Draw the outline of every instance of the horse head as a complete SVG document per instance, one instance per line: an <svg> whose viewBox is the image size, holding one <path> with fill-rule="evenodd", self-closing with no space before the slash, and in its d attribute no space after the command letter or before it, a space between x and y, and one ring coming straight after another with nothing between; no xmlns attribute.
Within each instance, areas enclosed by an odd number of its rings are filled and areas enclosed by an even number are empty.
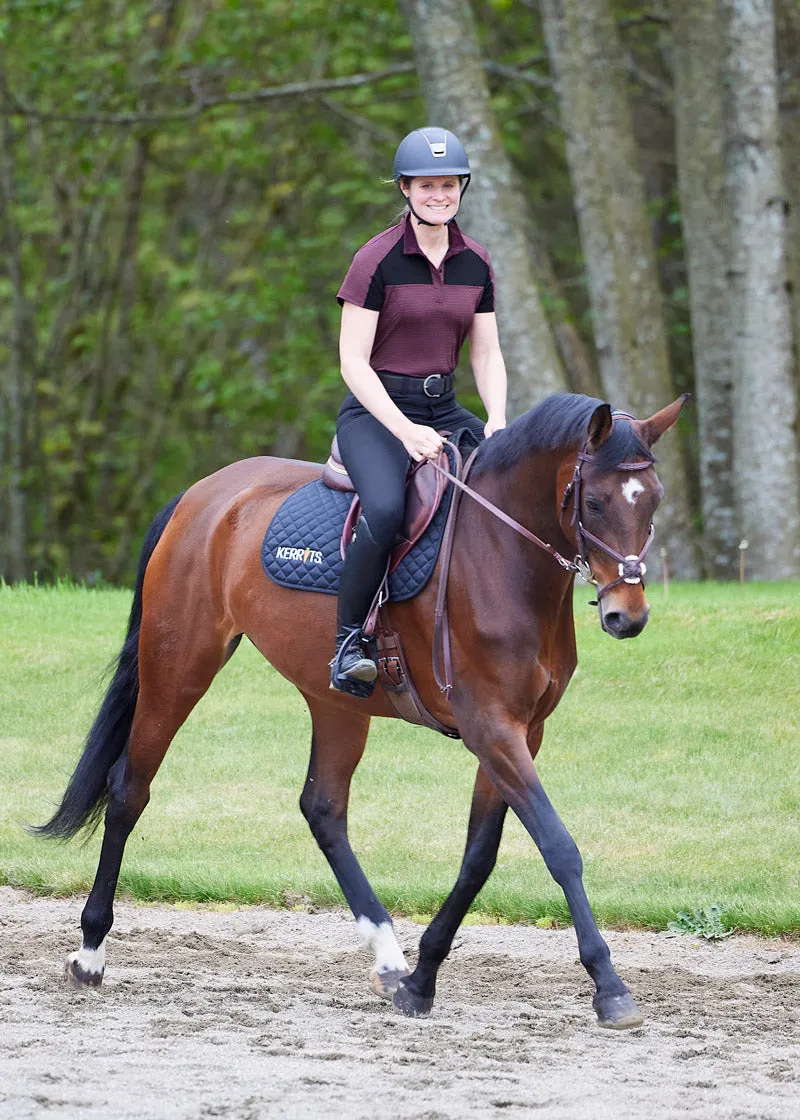
<svg viewBox="0 0 800 1120"><path fill-rule="evenodd" d="M565 489L561 507L562 520L574 535L579 559L588 579L598 587L597 602L602 630L616 638L636 637L648 622L649 608L644 592L645 558L653 539L653 517L664 492L655 470L655 459L650 449L663 433L674 425L689 394L684 395L646 420L638 420L625 413L613 411L608 404L598 405L590 417L586 438L574 464L572 477Z"/></svg>

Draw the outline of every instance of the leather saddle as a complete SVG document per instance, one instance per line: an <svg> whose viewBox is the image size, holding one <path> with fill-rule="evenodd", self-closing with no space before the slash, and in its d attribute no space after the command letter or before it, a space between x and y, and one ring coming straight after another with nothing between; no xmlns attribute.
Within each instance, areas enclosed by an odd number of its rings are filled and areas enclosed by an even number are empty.
<svg viewBox="0 0 800 1120"><path fill-rule="evenodd" d="M402 719L434 729L450 738L461 738L459 729L441 722L426 709L416 689L408 667L400 634L394 630L379 589L364 628L365 633L372 636L375 644L379 679L396 712ZM407 476L405 512L403 526L390 556L386 579L426 530L440 505L448 480L436 470L429 460L411 465ZM353 532L360 513L360 502L338 452L338 442L334 436L329 457L323 470L322 481L332 489L355 493L346 518L340 545L342 559L353 538ZM445 536L451 543L446 548L452 549L453 518L457 503L455 498L450 507ZM443 448L436 462L441 469L450 471L451 465L447 450ZM454 452L457 471L460 475L460 454L457 448ZM443 586L446 594L446 574Z"/></svg>
<svg viewBox="0 0 800 1120"><path fill-rule="evenodd" d="M436 513L444 493L447 479L436 470L429 460L412 464L407 475L404 521L391 554L388 571L392 572L425 532ZM339 453L337 436L334 436L329 457L323 470L322 481L332 489L355 494L344 523L340 547L340 551L343 559L352 540L360 512L360 502ZM444 470L449 470L448 452L443 448L436 462Z"/></svg>

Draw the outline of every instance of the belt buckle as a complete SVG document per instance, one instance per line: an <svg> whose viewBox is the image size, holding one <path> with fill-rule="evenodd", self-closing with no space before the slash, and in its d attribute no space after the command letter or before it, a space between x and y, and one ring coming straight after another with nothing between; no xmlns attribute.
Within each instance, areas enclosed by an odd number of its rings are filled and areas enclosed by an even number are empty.
<svg viewBox="0 0 800 1120"><path fill-rule="evenodd" d="M424 379L422 387L425 395L429 397L434 398L442 396L444 391L443 386L444 379L442 374L432 374L434 375L429 375ZM429 382L433 381L436 381L440 386L439 392L434 392L429 390Z"/></svg>

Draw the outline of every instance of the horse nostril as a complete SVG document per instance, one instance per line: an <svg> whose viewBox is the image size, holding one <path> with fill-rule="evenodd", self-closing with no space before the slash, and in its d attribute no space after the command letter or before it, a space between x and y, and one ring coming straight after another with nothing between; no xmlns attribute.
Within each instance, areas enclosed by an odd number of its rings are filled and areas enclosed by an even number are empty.
<svg viewBox="0 0 800 1120"><path fill-rule="evenodd" d="M603 622L606 629L614 633L617 633L624 628L624 622L622 614L617 611L609 611L603 615Z"/></svg>
<svg viewBox="0 0 800 1120"><path fill-rule="evenodd" d="M617 638L629 638L637 636L643 629L647 621L649 612L645 611L641 618L637 620L633 619L622 611L608 611L603 616L602 623L606 631Z"/></svg>

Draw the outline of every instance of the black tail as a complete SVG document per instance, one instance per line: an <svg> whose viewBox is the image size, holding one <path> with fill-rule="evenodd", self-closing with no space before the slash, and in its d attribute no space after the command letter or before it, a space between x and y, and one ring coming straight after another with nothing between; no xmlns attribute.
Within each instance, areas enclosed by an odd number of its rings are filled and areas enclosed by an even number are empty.
<svg viewBox="0 0 800 1120"><path fill-rule="evenodd" d="M139 692L138 645L142 616L142 588L147 565L182 495L175 498L157 514L149 528L142 548L126 638L118 658L113 678L89 734L81 757L55 814L46 824L29 829L35 834L66 839L71 838L83 828L93 831L99 823L107 801L107 781L109 773L127 745Z"/></svg>

